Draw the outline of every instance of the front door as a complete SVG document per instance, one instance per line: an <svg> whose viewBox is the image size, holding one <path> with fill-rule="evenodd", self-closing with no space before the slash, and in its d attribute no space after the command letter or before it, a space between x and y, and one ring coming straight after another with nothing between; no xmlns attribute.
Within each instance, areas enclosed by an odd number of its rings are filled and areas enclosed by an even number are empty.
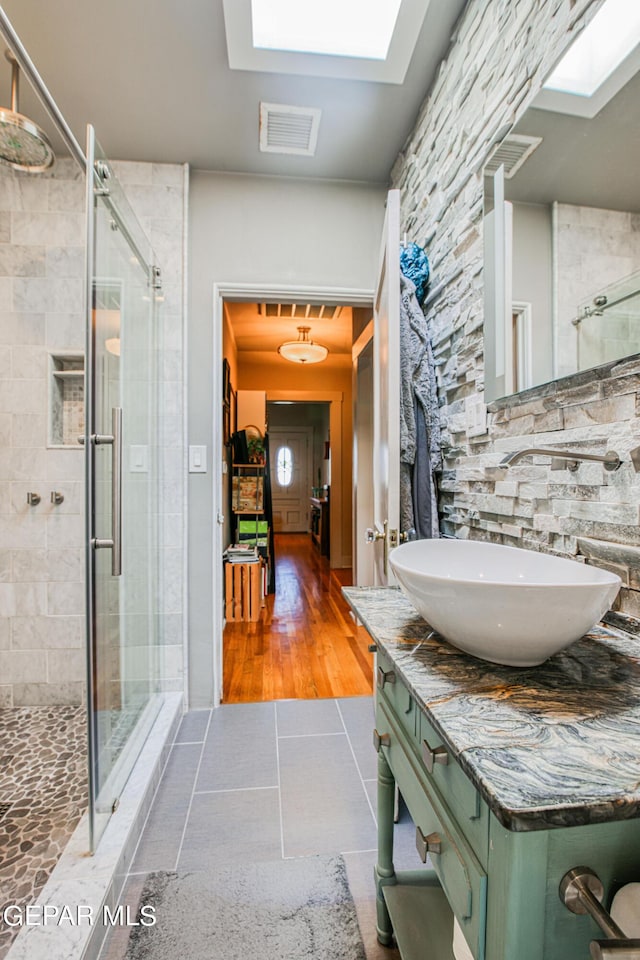
<svg viewBox="0 0 640 960"><path fill-rule="evenodd" d="M311 483L309 459L312 439L312 429L302 428L275 428L269 430L269 443L271 478L273 521L275 532L306 532L309 528L309 500L311 492Z"/></svg>

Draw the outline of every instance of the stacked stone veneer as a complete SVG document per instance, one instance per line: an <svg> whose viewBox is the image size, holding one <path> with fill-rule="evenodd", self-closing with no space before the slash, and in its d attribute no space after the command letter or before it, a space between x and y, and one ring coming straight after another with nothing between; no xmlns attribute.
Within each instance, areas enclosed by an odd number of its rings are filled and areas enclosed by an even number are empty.
<svg viewBox="0 0 640 960"><path fill-rule="evenodd" d="M624 611L640 615L640 478L629 464L629 451L640 443L638 411L640 360L631 360L572 377L493 405L488 412L488 432L480 436L469 436L466 409L484 395L483 335L482 168L491 146L526 109L556 59L575 36L576 29L597 10L600 0L470 0L458 25L449 53L392 173L392 185L401 189L402 230L428 249L432 267L431 293L426 306L437 360L445 463L439 499L444 534L496 541L562 555L576 556L618 570L625 584L619 602ZM533 445L581 448L595 453L614 448L626 462L610 475L598 464L582 464L576 473L551 470L549 460L526 461L508 470L497 466L505 452Z"/></svg>
<svg viewBox="0 0 640 960"><path fill-rule="evenodd" d="M64 448L49 445L50 354L83 353L85 344L83 297L85 250L84 177L73 161L63 159L46 175L15 173L4 166L0 172L0 707L79 703L84 699L86 671L84 602L84 517L83 452L78 444ZM131 203L149 236L164 271L165 292L159 341L162 352L159 400L162 427L160 509L162 516L159 564L161 581L158 629L162 644L161 669L166 689L182 689L183 657L183 513L184 509L182 404L184 239L186 179L182 165L115 164ZM27 505L28 490L42 495L38 506ZM53 505L50 499L52 489L65 495L62 505Z"/></svg>

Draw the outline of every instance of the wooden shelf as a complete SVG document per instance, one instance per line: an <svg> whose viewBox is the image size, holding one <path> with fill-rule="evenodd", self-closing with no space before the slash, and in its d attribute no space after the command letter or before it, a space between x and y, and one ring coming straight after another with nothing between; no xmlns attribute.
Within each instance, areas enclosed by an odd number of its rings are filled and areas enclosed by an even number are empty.
<svg viewBox="0 0 640 960"><path fill-rule="evenodd" d="M329 557L330 553L329 498L322 498L310 497L311 512L310 525L311 539L322 555Z"/></svg>
<svg viewBox="0 0 640 960"><path fill-rule="evenodd" d="M446 897L433 870L424 869L424 880L416 881L416 871L396 874L398 882L394 885L385 885L382 889L384 898L391 920L399 951L403 960L425 960L426 955L431 960L455 960L453 952L453 914Z"/></svg>

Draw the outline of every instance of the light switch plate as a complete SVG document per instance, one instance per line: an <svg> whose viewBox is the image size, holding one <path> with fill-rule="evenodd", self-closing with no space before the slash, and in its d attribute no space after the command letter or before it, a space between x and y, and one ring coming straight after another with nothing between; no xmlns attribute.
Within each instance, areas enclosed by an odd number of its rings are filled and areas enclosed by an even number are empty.
<svg viewBox="0 0 640 960"><path fill-rule="evenodd" d="M147 445L130 445L129 452L129 469L131 473L148 473L149 469L149 451Z"/></svg>
<svg viewBox="0 0 640 960"><path fill-rule="evenodd" d="M207 448L203 445L189 445L189 473L207 473Z"/></svg>

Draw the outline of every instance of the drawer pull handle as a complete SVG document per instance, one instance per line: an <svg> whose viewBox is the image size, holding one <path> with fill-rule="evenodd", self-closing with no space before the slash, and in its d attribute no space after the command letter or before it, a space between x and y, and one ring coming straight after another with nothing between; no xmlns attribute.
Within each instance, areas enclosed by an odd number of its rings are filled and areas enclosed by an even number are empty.
<svg viewBox="0 0 640 960"><path fill-rule="evenodd" d="M384 689L385 684L395 684L396 680L396 675L394 671L384 671L382 667L379 666L377 670L377 684L380 689Z"/></svg>
<svg viewBox="0 0 640 960"><path fill-rule="evenodd" d="M449 760L448 754L446 749L443 745L432 749L426 740L422 741L422 756L426 767L429 773L433 772L434 765L438 763L443 765L447 765Z"/></svg>
<svg viewBox="0 0 640 960"><path fill-rule="evenodd" d="M416 848L423 863L426 863L427 854L434 856L442 853L442 842L440 836L436 831L426 836L422 832L419 826L416 829Z"/></svg>
<svg viewBox="0 0 640 960"><path fill-rule="evenodd" d="M379 752L382 746L389 747L390 745L390 736L388 733L384 734L380 734L375 728L373 734L373 744L376 752Z"/></svg>

